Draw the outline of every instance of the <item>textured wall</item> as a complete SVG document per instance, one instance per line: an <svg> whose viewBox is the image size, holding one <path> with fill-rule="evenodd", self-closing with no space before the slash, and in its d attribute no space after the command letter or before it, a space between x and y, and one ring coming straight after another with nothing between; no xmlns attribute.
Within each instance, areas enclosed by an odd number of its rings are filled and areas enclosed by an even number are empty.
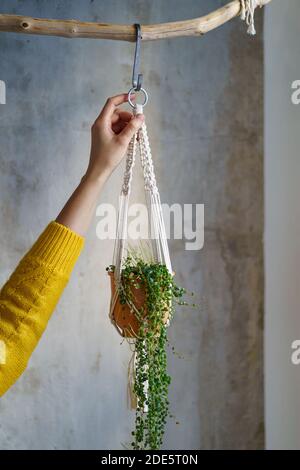
<svg viewBox="0 0 300 470"><path fill-rule="evenodd" d="M262 68L261 15L259 11L257 23L259 34L255 39L248 37L243 24L238 19L203 38L183 38L144 44L142 53L145 84L152 96L146 112L163 202L205 203L205 248L200 252L184 251L183 241L171 242L171 251L179 282L201 295L201 311L180 311L170 331L171 340L185 359L170 358L170 370L174 378L171 393L173 411L180 425L170 421L164 447L173 449L222 448L259 448L263 446L262 363L263 293L262 260L263 205L262 198ZM50 219L55 217L86 166L89 148L89 127L107 96L129 89L134 45L114 42L33 37L1 33L0 38L1 79L7 83L7 104L0 106L0 233L2 248L0 254L0 273L2 282ZM126 366L129 355L126 344L122 345L107 318L109 298L108 282L103 268L111 262L112 242L96 240L95 221L88 238L86 249L77 266L71 281L23 377L0 402L0 448L10 449L25 448L119 448L130 439L132 416L126 408ZM199 2L194 0L176 1L141 0L85 1L32 1L1 0L1 11L39 16L132 23L138 20L142 23L181 19L204 14L227 2L214 0ZM113 176L102 196L102 202L117 202L121 170Z"/></svg>

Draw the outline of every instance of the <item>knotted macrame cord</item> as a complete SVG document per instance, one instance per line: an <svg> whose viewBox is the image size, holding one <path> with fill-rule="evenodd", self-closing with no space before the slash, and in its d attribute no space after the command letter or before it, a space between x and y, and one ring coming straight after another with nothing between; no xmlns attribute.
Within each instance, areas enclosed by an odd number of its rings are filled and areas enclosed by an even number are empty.
<svg viewBox="0 0 300 470"><path fill-rule="evenodd" d="M241 2L241 13L240 15L242 20L245 21L248 26L247 32L251 35L255 35L256 34L255 25L255 11L258 6L261 7L263 6L261 0L240 0Z"/></svg>

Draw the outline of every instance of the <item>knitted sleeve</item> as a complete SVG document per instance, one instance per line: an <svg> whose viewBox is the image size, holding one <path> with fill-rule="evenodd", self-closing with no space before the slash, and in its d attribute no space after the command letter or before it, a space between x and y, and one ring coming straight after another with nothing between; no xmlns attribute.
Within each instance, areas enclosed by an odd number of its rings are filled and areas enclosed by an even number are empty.
<svg viewBox="0 0 300 470"><path fill-rule="evenodd" d="M19 264L16 269L0 292L0 397L4 394L25 370L29 359L47 325L49 319L69 278L78 257L84 245L84 239L64 226L55 222L51 222Z"/></svg>

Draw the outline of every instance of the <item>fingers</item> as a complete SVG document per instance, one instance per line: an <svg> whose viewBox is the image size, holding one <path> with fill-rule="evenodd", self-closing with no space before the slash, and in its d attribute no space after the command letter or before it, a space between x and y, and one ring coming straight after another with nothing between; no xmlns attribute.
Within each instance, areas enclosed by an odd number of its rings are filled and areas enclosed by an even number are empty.
<svg viewBox="0 0 300 470"><path fill-rule="evenodd" d="M131 120L133 118L133 114L128 112L120 111L122 110L117 109L113 116L111 120L111 127L113 131L115 134L119 134L124 128Z"/></svg>
<svg viewBox="0 0 300 470"><path fill-rule="evenodd" d="M112 129L115 134L119 134L133 117L133 114L129 112L123 111L119 109L116 109L111 119L111 125Z"/></svg>
<svg viewBox="0 0 300 470"><path fill-rule="evenodd" d="M116 109L116 107L128 101L128 95L126 94L121 94L113 97L108 98L108 99L99 116L97 119L102 119L104 120L111 119Z"/></svg>
<svg viewBox="0 0 300 470"><path fill-rule="evenodd" d="M115 134L119 134L127 125L129 123L121 120L120 120L118 122L112 125L112 129Z"/></svg>
<svg viewBox="0 0 300 470"><path fill-rule="evenodd" d="M132 119L133 115L133 114L129 112L123 111L122 110L117 108L114 113L111 119L112 124L114 124L118 122L118 121L122 121L126 123L130 121Z"/></svg>
<svg viewBox="0 0 300 470"><path fill-rule="evenodd" d="M131 139L137 131L142 125L144 121L144 116L143 114L139 114L131 119L131 120L122 131L118 134L118 138L121 144L127 146L130 142Z"/></svg>

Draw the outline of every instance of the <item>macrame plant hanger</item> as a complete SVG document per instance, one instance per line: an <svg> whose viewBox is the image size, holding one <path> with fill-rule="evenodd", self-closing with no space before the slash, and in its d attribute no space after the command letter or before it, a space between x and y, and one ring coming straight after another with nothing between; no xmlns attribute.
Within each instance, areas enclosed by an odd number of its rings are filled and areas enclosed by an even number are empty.
<svg viewBox="0 0 300 470"><path fill-rule="evenodd" d="M152 257L154 261L165 265L171 274L172 270L165 227L163 216L161 202L156 180L151 150L147 130L146 124L144 123L132 139L128 147L125 169L119 202L119 208L116 237L113 258L115 290L114 295L112 295L110 307L110 318L120 335L124 337L124 332L117 324L114 317L114 310L118 295L123 262L126 255L126 251L128 224L128 211L132 181L133 171L137 154L139 152L143 174L146 203L148 214L148 230ZM133 69L132 86L128 93L128 101L132 108L135 114L143 114L143 107L148 103L148 95L146 91L142 86L143 76L138 71L140 60L141 28L139 24L136 24L136 44ZM142 104L134 104L132 94L139 91L143 94L144 100ZM130 305L133 309L135 305Z"/></svg>

